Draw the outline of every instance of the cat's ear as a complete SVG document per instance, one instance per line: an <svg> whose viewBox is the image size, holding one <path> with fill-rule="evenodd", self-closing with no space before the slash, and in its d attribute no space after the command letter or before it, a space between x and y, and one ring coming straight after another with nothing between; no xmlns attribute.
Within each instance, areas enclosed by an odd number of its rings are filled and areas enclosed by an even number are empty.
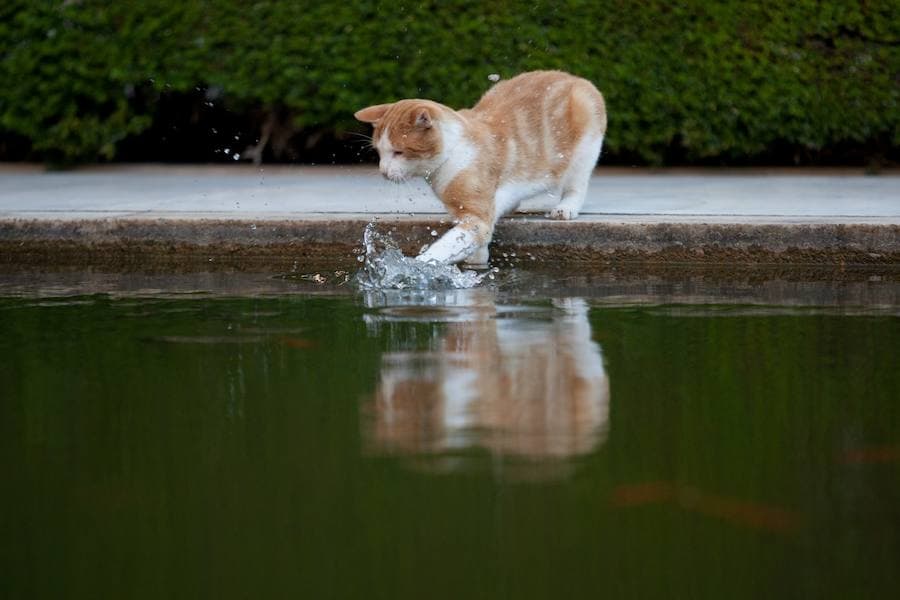
<svg viewBox="0 0 900 600"><path fill-rule="evenodd" d="M432 117L430 113L427 108L421 108L417 113L415 124L416 127L424 129L428 129L432 127Z"/></svg>
<svg viewBox="0 0 900 600"><path fill-rule="evenodd" d="M368 107L358 111L354 115L357 120L367 123L374 123L381 119L387 111L393 104L382 104Z"/></svg>

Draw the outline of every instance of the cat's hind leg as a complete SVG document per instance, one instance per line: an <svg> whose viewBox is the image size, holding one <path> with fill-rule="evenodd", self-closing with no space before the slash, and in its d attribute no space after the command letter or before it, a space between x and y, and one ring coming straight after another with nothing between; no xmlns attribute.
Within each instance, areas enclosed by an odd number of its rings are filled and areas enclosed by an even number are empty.
<svg viewBox="0 0 900 600"><path fill-rule="evenodd" d="M571 162L562 179L562 189L560 202L546 215L551 219L566 220L572 220L578 217L585 201L587 190L591 175L599 157L603 140L603 135L587 135L578 143L572 157Z"/></svg>

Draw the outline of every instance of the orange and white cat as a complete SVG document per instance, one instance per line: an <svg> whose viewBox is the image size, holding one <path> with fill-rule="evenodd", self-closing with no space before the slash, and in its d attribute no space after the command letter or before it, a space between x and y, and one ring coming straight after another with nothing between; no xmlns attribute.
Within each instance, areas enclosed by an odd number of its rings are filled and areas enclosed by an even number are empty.
<svg viewBox="0 0 900 600"><path fill-rule="evenodd" d="M481 267L489 261L489 245L498 218L516 209L522 201L543 193L560 199L547 216L557 219L575 219L582 207L591 174L598 160L607 124L605 105L602 95L591 82L560 71L534 71L495 84L472 109L457 111L431 100L409 99L368 107L354 114L359 121L374 124L373 143L379 154L381 174L397 182L420 176L425 178L458 224L416 258L427 262L454 263L462 261Z"/></svg>
<svg viewBox="0 0 900 600"><path fill-rule="evenodd" d="M565 460L592 452L606 438L609 425L610 387L599 344L593 340L588 303L582 298L555 298L548 319L499 319L503 311L511 309L497 304L495 291L482 288L476 293L445 295L440 302L455 309L450 319L427 347L412 350L402 341L383 354L378 385L371 402L366 405L365 435L370 451L413 455L418 460L447 458L460 459L459 451L479 445L495 456L521 457L544 461ZM377 333L379 328L407 324L420 318L422 314L398 312L365 314L365 322ZM406 308L432 306L412 296L399 302ZM379 306L384 295L371 295L371 305Z"/></svg>

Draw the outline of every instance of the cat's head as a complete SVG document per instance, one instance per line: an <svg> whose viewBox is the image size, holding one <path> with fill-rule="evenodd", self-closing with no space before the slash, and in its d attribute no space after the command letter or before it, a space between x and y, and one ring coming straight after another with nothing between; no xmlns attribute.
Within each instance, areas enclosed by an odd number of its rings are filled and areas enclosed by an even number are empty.
<svg viewBox="0 0 900 600"><path fill-rule="evenodd" d="M425 100L411 99L388 104L376 105L357 111L354 116L360 121L373 124L373 147L378 151L380 159L379 168L383 175L390 180L399 182L418 176L428 176L434 169L442 148L442 138L439 125L443 107L437 103Z"/></svg>

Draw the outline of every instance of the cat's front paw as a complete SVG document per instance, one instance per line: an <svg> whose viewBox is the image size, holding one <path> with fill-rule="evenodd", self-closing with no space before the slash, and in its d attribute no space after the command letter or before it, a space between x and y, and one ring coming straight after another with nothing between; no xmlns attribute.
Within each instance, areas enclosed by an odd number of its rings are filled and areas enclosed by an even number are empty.
<svg viewBox="0 0 900 600"><path fill-rule="evenodd" d="M546 216L551 219L558 220L573 220L577 218L579 214L577 210L566 208L556 207L548 212Z"/></svg>

